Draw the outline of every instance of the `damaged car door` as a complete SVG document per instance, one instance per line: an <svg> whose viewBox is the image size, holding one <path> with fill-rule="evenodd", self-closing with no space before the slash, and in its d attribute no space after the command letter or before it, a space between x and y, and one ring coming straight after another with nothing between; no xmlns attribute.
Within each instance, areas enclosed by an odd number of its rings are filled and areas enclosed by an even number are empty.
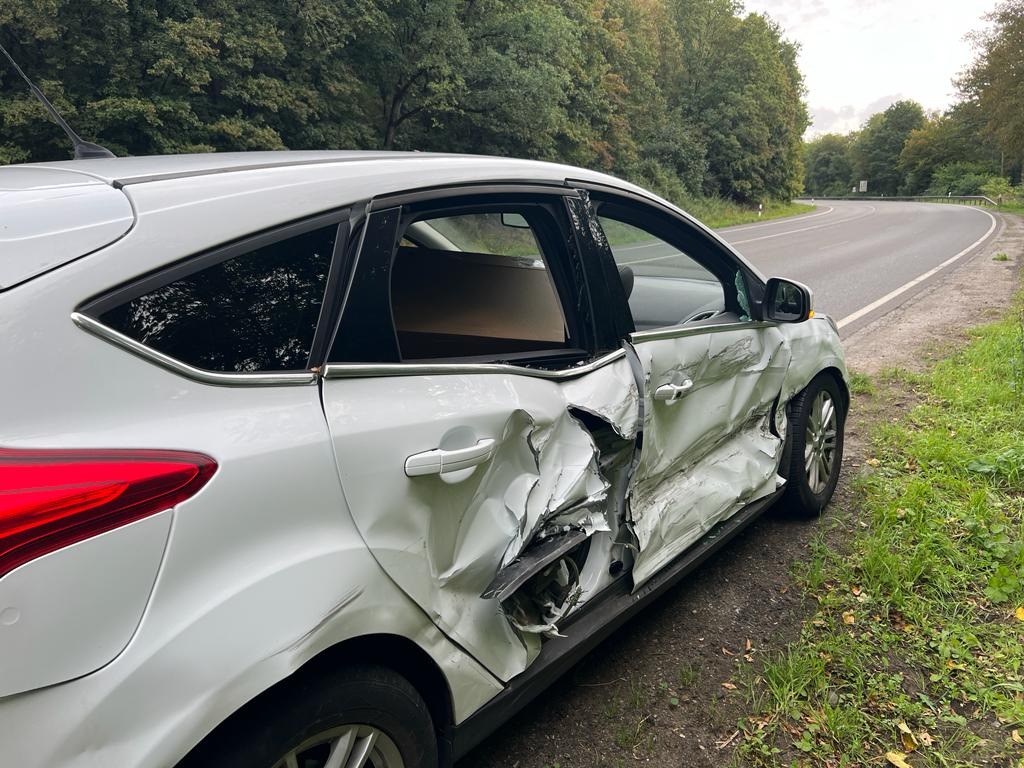
<svg viewBox="0 0 1024 768"><path fill-rule="evenodd" d="M379 204L367 216L341 319L323 377L323 401L347 504L366 543L389 576L449 635L504 681L522 672L539 652L543 635L557 632L557 622L610 582L609 563L629 556L617 530L635 443L639 394L625 353L596 328L586 272L567 216L564 198L578 193L558 187L553 193L472 195Z"/></svg>
<svg viewBox="0 0 1024 768"><path fill-rule="evenodd" d="M755 284L748 267L694 225L666 210L615 195L596 193L592 196L597 218L622 277L636 331L629 337L644 379L643 449L630 486L630 519L639 550L632 574L637 587L721 522L754 501L772 494L783 481L777 475L783 442L773 418L791 356L790 344L774 324L752 321L749 286Z"/></svg>

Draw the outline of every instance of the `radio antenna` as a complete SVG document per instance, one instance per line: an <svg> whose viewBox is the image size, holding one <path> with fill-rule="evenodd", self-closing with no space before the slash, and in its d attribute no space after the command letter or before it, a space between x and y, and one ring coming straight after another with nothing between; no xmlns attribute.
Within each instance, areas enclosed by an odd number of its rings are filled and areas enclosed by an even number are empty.
<svg viewBox="0 0 1024 768"><path fill-rule="evenodd" d="M75 159L111 158L115 156L111 151L100 145L83 140L60 115L56 109L37 86L32 82L5 48L0 44L0 50L28 86L30 90L43 105L49 114L68 136L73 145Z"/></svg>

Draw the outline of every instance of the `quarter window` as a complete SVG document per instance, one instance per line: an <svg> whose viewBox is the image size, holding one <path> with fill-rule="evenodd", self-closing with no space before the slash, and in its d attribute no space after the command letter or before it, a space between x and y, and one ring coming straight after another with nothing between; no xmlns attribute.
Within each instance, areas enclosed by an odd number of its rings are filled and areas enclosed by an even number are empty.
<svg viewBox="0 0 1024 768"><path fill-rule="evenodd" d="M338 227L332 224L260 247L210 265L208 260L198 260L196 269L151 290L139 294L97 315L101 322L127 336L173 358L204 370L231 372L306 370L324 294Z"/></svg>

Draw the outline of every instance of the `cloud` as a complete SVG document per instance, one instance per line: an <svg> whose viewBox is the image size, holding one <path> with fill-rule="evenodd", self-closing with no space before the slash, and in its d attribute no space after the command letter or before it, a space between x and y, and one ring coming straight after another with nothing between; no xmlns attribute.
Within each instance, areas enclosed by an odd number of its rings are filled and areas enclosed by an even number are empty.
<svg viewBox="0 0 1024 768"><path fill-rule="evenodd" d="M820 106L812 106L810 110L812 118L812 123L807 134L812 137L826 133L847 133L860 128L873 114L883 111L893 104L905 97L901 93L896 93L879 98L862 107L848 104L836 109Z"/></svg>

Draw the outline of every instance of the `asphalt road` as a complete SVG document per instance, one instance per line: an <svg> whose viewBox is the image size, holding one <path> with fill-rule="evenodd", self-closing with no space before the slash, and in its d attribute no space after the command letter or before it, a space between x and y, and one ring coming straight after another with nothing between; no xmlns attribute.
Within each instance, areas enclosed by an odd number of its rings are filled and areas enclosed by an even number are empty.
<svg viewBox="0 0 1024 768"><path fill-rule="evenodd" d="M844 336L907 299L961 263L998 232L998 219L980 208L968 206L902 202L855 202L821 201L814 212L802 216L725 229L718 232L767 276L785 277L805 283L813 290L816 310L828 314L838 321Z"/></svg>

